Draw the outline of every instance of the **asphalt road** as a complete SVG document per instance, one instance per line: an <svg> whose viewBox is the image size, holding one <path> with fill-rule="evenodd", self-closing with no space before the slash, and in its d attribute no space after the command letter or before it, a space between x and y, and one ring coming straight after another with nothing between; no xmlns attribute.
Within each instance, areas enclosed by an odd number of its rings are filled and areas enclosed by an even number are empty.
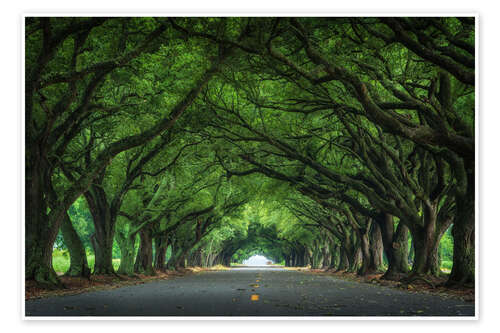
<svg viewBox="0 0 500 333"><path fill-rule="evenodd" d="M236 268L226 271L210 271L172 279L156 281L143 284L70 296L54 297L25 301L26 316L474 316L474 303L436 295L418 294L381 286L347 281L329 276L318 275L276 268Z"/></svg>

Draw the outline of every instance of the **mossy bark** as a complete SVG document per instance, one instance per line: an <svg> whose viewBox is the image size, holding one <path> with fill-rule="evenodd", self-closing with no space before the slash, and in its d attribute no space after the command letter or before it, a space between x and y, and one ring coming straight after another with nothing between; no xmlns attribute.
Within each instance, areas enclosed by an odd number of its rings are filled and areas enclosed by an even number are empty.
<svg viewBox="0 0 500 333"><path fill-rule="evenodd" d="M91 271L88 264L87 259L86 252L83 244L72 224L70 217L69 217L67 213L62 222L61 227L61 232L64 238L64 242L68 249L70 254L70 266L68 270L64 275L75 277L83 277L90 278Z"/></svg>
<svg viewBox="0 0 500 333"><path fill-rule="evenodd" d="M166 253L168 246L168 239L167 235L160 235L155 237L154 238L155 253L154 260L154 265L155 269L160 270L165 270L166 268Z"/></svg>
<svg viewBox="0 0 500 333"><path fill-rule="evenodd" d="M444 233L451 223L451 220L445 219L438 221L437 207L437 203L424 205L423 226L414 226L411 230L412 239L414 243L414 248L415 252L414 261L411 272L411 276L421 276L425 275L436 276L440 276L441 274L439 252L439 243Z"/></svg>
<svg viewBox="0 0 500 333"><path fill-rule="evenodd" d="M379 225L375 223L371 224L370 237L370 251L372 260L368 268L369 271L378 273L383 270L383 243L382 239L381 232Z"/></svg>
<svg viewBox="0 0 500 333"><path fill-rule="evenodd" d="M360 250L362 257L359 269L357 270L357 274L361 276L369 274L374 272L370 272L370 267L372 260L372 254L370 250L370 246L369 231L365 229L359 230L360 246ZM349 271L352 271L353 267L349 267Z"/></svg>
<svg viewBox="0 0 500 333"><path fill-rule="evenodd" d="M115 274L112 262L113 257L112 254L113 244L116 222L116 214L112 212L111 208L108 202L104 189L100 186L96 185L92 185L88 191L84 195L88 204L93 220L95 232L91 237L92 245L94 249L95 259L94 269L93 273L97 275L111 275Z"/></svg>
<svg viewBox="0 0 500 333"><path fill-rule="evenodd" d="M47 214L48 208L47 196L45 192L47 183L51 180L48 170L50 170L50 165L47 160L43 157L44 153L38 145L32 144L26 148L25 216L25 280L35 280L40 286L53 289L63 287L52 266L52 259L53 245L60 227L61 220L54 214Z"/></svg>
<svg viewBox="0 0 500 333"><path fill-rule="evenodd" d="M337 268L338 271L347 271L350 265L348 253L345 247L346 246L341 245L340 247L339 264Z"/></svg>
<svg viewBox="0 0 500 333"><path fill-rule="evenodd" d="M119 245L121 254L120 266L119 267L117 273L130 276L134 276L135 245L136 237L129 237L120 233L117 233L116 237L118 245Z"/></svg>
<svg viewBox="0 0 500 333"><path fill-rule="evenodd" d="M409 251L408 240L409 230L407 226L402 223L398 223L396 230L395 229L393 218L391 214L382 214L375 220L380 227L383 244L388 263L388 268L382 278L388 280L399 280L403 277L406 276L409 271L408 255Z"/></svg>
<svg viewBox="0 0 500 333"><path fill-rule="evenodd" d="M457 211L452 229L453 241L454 246L453 251L453 266L447 284L449 286L461 286L465 284L470 285L475 285L475 216L474 197L472 196L461 202L457 202Z"/></svg>
<svg viewBox="0 0 500 333"><path fill-rule="evenodd" d="M141 273L147 275L156 275L155 271L153 267L153 245L152 232L151 228L143 228L139 233L140 239L140 243L139 250L137 254L134 269L135 273Z"/></svg>

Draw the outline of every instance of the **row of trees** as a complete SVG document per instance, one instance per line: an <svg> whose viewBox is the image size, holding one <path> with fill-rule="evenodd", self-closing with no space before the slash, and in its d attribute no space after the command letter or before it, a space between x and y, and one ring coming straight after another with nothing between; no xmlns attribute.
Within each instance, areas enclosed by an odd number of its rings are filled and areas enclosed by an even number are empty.
<svg viewBox="0 0 500 333"><path fill-rule="evenodd" d="M234 18L26 18L26 162L26 277L47 286L61 285L51 265L53 247L59 231L71 255L70 275L89 275L85 246L67 213L78 198L84 198L93 222L91 243L95 258L94 274L115 274L112 264L113 242L119 244L121 260L118 274L153 273L168 266L229 264L238 251L260 249L277 261L284 260L287 265L329 266L365 274L382 270L384 253L388 264L385 277L440 275L438 246L444 233L452 225L454 256L449 285L474 283L474 222L475 192L474 95L474 19L465 18ZM262 200L270 203L279 216L267 225L248 227L248 209ZM414 248L414 262L409 273L408 237ZM172 254L167 264L167 247Z"/></svg>

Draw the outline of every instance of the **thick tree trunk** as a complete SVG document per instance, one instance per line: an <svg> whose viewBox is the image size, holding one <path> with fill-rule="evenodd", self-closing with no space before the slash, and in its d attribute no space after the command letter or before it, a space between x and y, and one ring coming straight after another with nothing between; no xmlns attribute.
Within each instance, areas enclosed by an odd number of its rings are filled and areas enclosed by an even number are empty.
<svg viewBox="0 0 500 333"><path fill-rule="evenodd" d="M305 248L301 246L302 247L298 247L298 249L296 253L296 267L303 267L307 266L308 262L306 262L306 253Z"/></svg>
<svg viewBox="0 0 500 333"><path fill-rule="evenodd" d="M118 245L119 245L121 254L120 266L119 267L117 273L130 276L134 276L135 246L136 237L129 237L120 233L117 233L116 237Z"/></svg>
<svg viewBox="0 0 500 333"><path fill-rule="evenodd" d="M93 275L111 275L115 274L112 262L113 236L111 239L109 234L104 237L102 233L95 232L91 237L91 243L93 247L95 256L95 261Z"/></svg>
<svg viewBox="0 0 500 333"><path fill-rule="evenodd" d="M296 249L292 250L291 257L291 266L294 267L298 267L298 258L296 250L294 250Z"/></svg>
<svg viewBox="0 0 500 333"><path fill-rule="evenodd" d="M178 270L182 270L180 269L186 268L186 261L185 257L186 253L185 251L181 251L180 255L177 258L174 264L175 269Z"/></svg>
<svg viewBox="0 0 500 333"><path fill-rule="evenodd" d="M202 266L203 256L201 248L198 248L190 253L187 258L187 266L190 267L200 267Z"/></svg>
<svg viewBox="0 0 500 333"><path fill-rule="evenodd" d="M291 257L289 255L285 255L285 260L284 258L285 263L285 267L290 267L291 265Z"/></svg>
<svg viewBox="0 0 500 333"><path fill-rule="evenodd" d="M331 255L331 259L330 264L328 269L331 270L335 270L333 271L339 270L340 260L340 248L337 244L333 243L330 248Z"/></svg>
<svg viewBox="0 0 500 333"><path fill-rule="evenodd" d="M54 270L52 264L52 254L55 237L51 237L50 230L44 230L38 234L31 235L30 240L26 236L25 269L25 276L26 280L35 280L41 287L51 289L64 287ZM28 235L29 230L27 230Z"/></svg>
<svg viewBox="0 0 500 333"><path fill-rule="evenodd" d="M159 235L161 236L156 236L154 239L155 250L154 265L155 269L160 270L165 270L166 268L166 253L168 246L168 239L167 235Z"/></svg>
<svg viewBox="0 0 500 333"><path fill-rule="evenodd" d="M70 256L70 266L68 270L64 275L75 277L83 277L90 278L91 271L88 265L86 253L85 249L81 240L73 226L69 216L66 214L62 222L61 227L61 232L64 238L64 242L69 250Z"/></svg>
<svg viewBox="0 0 500 333"><path fill-rule="evenodd" d="M31 144L27 146L26 157L25 210L25 280L34 280L41 286L47 288L59 288L63 286L52 266L52 257L53 247L60 225L61 221L50 217L47 213L47 197L44 193L44 189L47 183L44 179L48 181L46 171L49 169L47 164L40 163L42 153L37 149L37 144Z"/></svg>
<svg viewBox="0 0 500 333"><path fill-rule="evenodd" d="M358 272L357 271L358 269L361 264L362 260L362 252L360 246L356 247L353 253L354 253L351 257L349 263L350 265L347 271L347 272L352 273Z"/></svg>
<svg viewBox="0 0 500 333"><path fill-rule="evenodd" d="M113 257L112 252L116 221L116 217L112 213L109 205L107 201L106 194L103 189L93 184L88 191L84 195L88 204L93 219L95 232L91 238L95 256L94 275L111 275L115 274L112 262Z"/></svg>
<svg viewBox="0 0 500 333"><path fill-rule="evenodd" d="M474 285L475 281L475 214L474 197L473 195L466 199L468 200L457 201L457 210L452 231L454 248L453 255L453 267L447 283L449 286L469 284Z"/></svg>
<svg viewBox="0 0 500 333"><path fill-rule="evenodd" d="M175 264L178 257L181 253L182 252L180 248L178 247L177 242L174 237L171 243L171 255L168 261L167 262L167 268L170 269L175 269Z"/></svg>
<svg viewBox="0 0 500 333"><path fill-rule="evenodd" d="M388 219L388 223L381 228L384 242L384 247L388 263L388 269L382 278L388 280L393 280L397 281L406 276L409 271L408 254L409 253L408 236L409 231L407 226L402 223L398 224L395 234L393 232L394 225L392 220L392 216L386 214L386 219Z"/></svg>
<svg viewBox="0 0 500 333"><path fill-rule="evenodd" d="M140 240L140 244L134 267L134 272L148 275L155 275L155 272L153 268L153 253L152 230L149 228L144 228L139 232Z"/></svg>
<svg viewBox="0 0 500 333"><path fill-rule="evenodd" d="M313 269L317 269L321 268L323 259L322 256L322 252L318 241L316 241L314 246L311 250L310 254L311 260L311 268Z"/></svg>
<svg viewBox="0 0 500 333"><path fill-rule="evenodd" d="M438 276L439 274L438 269L440 268L434 266L437 264L438 251L438 245L431 235L427 234L424 230L417 230L412 233L412 237L414 244L415 253L414 262L411 273L413 275L434 275Z"/></svg>
<svg viewBox="0 0 500 333"><path fill-rule="evenodd" d="M373 273L374 272L371 272L369 268L372 260L370 249L369 232L369 230L360 230L359 236L361 241L360 247L360 251L362 256L362 260L361 261L360 266L357 272L358 275L362 276ZM349 272L350 270L351 272L354 267L350 267Z"/></svg>
<svg viewBox="0 0 500 333"><path fill-rule="evenodd" d="M437 204L431 205L424 205L424 227L414 227L412 231L412 238L414 245L415 253L414 262L411 273L412 276L419 276L424 275L439 276L441 275L439 255L439 243L443 234L450 225L450 221L441 221L438 226L437 215Z"/></svg>
<svg viewBox="0 0 500 333"><path fill-rule="evenodd" d="M226 256L225 256L223 260L222 265L228 267L231 265L231 260L232 256L228 255Z"/></svg>
<svg viewBox="0 0 500 333"><path fill-rule="evenodd" d="M340 247L340 259L337 271L347 271L350 266L348 252L343 244Z"/></svg>
<svg viewBox="0 0 500 333"><path fill-rule="evenodd" d="M320 268L327 269L330 267L331 261L331 253L329 248L328 243L325 243L322 249L322 254L323 258L322 267Z"/></svg>
<svg viewBox="0 0 500 333"><path fill-rule="evenodd" d="M380 227L377 223L373 223L371 227L370 236L370 251L372 260L369 267L368 266L369 271L377 272L383 272L383 244L381 232Z"/></svg>

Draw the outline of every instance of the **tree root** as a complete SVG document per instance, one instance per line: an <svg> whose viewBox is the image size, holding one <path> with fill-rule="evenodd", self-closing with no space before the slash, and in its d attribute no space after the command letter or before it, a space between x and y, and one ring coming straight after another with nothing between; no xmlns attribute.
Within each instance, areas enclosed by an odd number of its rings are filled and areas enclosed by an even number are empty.
<svg viewBox="0 0 500 333"><path fill-rule="evenodd" d="M437 288L436 287L434 283L427 279L419 275L413 275L415 276L410 276L399 281L401 282L401 283L406 285L407 286L411 283L418 280L422 281L426 283L433 289Z"/></svg>
<svg viewBox="0 0 500 333"><path fill-rule="evenodd" d="M392 272L388 274L386 273L382 275L381 280L394 281L399 281L406 277L407 275L407 273L394 273Z"/></svg>
<svg viewBox="0 0 500 333"><path fill-rule="evenodd" d="M470 281L465 277L458 281L452 281L448 280L444 285L449 288L454 289L459 289L463 287L469 288L473 288L475 287L475 283L471 281Z"/></svg>

